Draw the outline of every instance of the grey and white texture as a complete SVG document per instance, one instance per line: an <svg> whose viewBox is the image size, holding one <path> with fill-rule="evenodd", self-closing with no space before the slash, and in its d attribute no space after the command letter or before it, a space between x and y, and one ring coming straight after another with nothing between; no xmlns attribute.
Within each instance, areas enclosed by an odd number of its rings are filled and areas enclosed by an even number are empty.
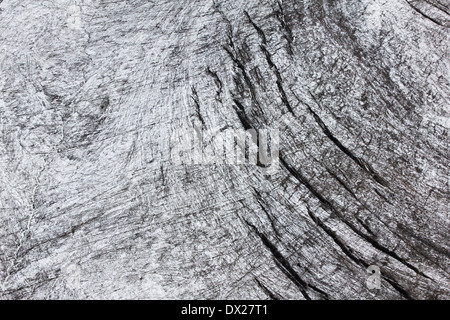
<svg viewBox="0 0 450 320"><path fill-rule="evenodd" d="M447 0L154 0L3 0L0 9L0 299L450 299L449 254L449 220L450 6ZM232 165L174 165L171 161L171 133L180 128L194 128L196 123L208 128L279 129L279 170L274 175L264 175L260 166ZM368 266L381 268L381 288L373 290L367 287Z"/></svg>

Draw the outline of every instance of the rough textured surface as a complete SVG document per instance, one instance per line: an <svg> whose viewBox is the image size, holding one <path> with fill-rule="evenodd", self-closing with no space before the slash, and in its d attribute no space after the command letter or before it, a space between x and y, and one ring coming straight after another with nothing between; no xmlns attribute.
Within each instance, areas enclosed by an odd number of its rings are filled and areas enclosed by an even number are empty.
<svg viewBox="0 0 450 320"><path fill-rule="evenodd" d="M3 0L0 5L0 297L4 299L180 298L331 299L439 299L450 298L449 261L449 193L450 7L446 0L397 0L187 1ZM173 165L170 160L171 132L181 127L191 127L200 120L206 128L278 128L280 132L280 167L276 175L264 176L259 167L224 165ZM379 265L382 277L381 290L372 291L366 287L368 265Z"/></svg>

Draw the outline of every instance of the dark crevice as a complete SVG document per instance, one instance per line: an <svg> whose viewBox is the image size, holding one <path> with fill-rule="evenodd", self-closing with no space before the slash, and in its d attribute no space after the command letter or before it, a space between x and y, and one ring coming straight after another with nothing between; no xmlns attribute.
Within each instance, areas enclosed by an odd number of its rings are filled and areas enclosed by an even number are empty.
<svg viewBox="0 0 450 320"><path fill-rule="evenodd" d="M336 233L323 223L321 219L320 219L315 215L312 212L308 206L307 208L307 212L310 217L326 234L330 236L335 243L339 246L344 254L357 264L362 266L367 267L370 265L361 259L355 256L352 249L345 244L344 243L339 237Z"/></svg>
<svg viewBox="0 0 450 320"><path fill-rule="evenodd" d="M264 201L260 193L254 188L253 188L255 195L257 201L263 211L266 215L271 225L272 229L277 237L280 238L280 235L275 225L275 223L274 219L271 215L266 208L267 207L268 207L267 203Z"/></svg>
<svg viewBox="0 0 450 320"><path fill-rule="evenodd" d="M103 111L104 111L108 108L110 104L110 100L109 97L104 97L102 100L102 101L100 105L100 109Z"/></svg>
<svg viewBox="0 0 450 320"><path fill-rule="evenodd" d="M233 107L237 115L240 122L245 130L252 130L252 129L256 131L251 122L247 116L245 112L245 109L243 105L237 99L233 99L234 104ZM256 165L259 167L263 168L267 168L270 166L265 164L261 162L259 157L257 157L257 161ZM256 132L256 140L255 142L258 147L259 145L259 136Z"/></svg>
<svg viewBox="0 0 450 320"><path fill-rule="evenodd" d="M279 1L277 1L278 10L275 11L275 15L278 20L280 23L285 33L284 38L286 39L287 43L287 50L288 52L292 57L293 53L292 44L294 39L292 30L288 24L286 15L284 11L282 3Z"/></svg>
<svg viewBox="0 0 450 320"><path fill-rule="evenodd" d="M315 189L303 175L299 171L294 169L286 162L282 156L280 156L280 162L293 177L303 185L324 205L326 209L330 210L335 216L339 217L342 222L347 226L355 233L359 236L364 239L368 242L374 247L387 255L393 258L418 274L426 278L430 279L429 277L420 271L414 266L396 254L396 253L380 244L374 239L368 235L357 229L354 225L347 221L337 209Z"/></svg>
<svg viewBox="0 0 450 320"><path fill-rule="evenodd" d="M357 264L365 268L369 268L369 264L362 259L358 258L353 254L353 250L345 244L343 242L336 234L335 232L328 227L316 216L312 212L308 206L307 209L308 214L313 221L326 233L330 236L333 240L349 258ZM382 275L383 279L384 279L389 283L406 299L410 300L412 299L408 292L400 286L397 282L385 275Z"/></svg>
<svg viewBox="0 0 450 320"><path fill-rule="evenodd" d="M450 252L444 247L438 246L440 245L436 243L430 240L429 240L417 235L410 227L407 227L401 224L398 224L399 230L409 235L424 244L428 246L438 253L444 255L448 258L450 258ZM442 270L448 274L447 268L443 267Z"/></svg>
<svg viewBox="0 0 450 320"><path fill-rule="evenodd" d="M261 43L260 47L266 58L266 60L270 67L273 71L276 77L276 82L279 93L280 93L283 104L287 107L288 111L294 114L293 110L290 104L285 91L282 84L282 79L281 74L278 68L273 61L271 55L266 47L267 41L266 37L262 29L254 22L246 11L244 11L249 21L253 26L257 32L261 39Z"/></svg>
<svg viewBox="0 0 450 320"><path fill-rule="evenodd" d="M231 50L225 47L223 47L224 49L241 72L245 82L250 91L251 97L253 102L259 107L259 103L256 98L256 92L254 87L248 75L244 65L232 52Z"/></svg>
<svg viewBox="0 0 450 320"><path fill-rule="evenodd" d="M350 188L338 175L333 172L328 168L326 168L327 172L348 192L349 192L354 199L359 203L368 211L373 214L374 214L367 205L360 200ZM366 225L360 218L356 216L356 219L367 232L374 236L375 235ZM380 220L383 224L385 224L384 222Z"/></svg>
<svg viewBox="0 0 450 320"><path fill-rule="evenodd" d="M393 204L386 196L381 193L378 189L374 188L373 190L374 190L376 194L377 192L377 195L381 197L384 201L391 205L393 205Z"/></svg>
<svg viewBox="0 0 450 320"><path fill-rule="evenodd" d="M341 179L328 168L326 168L330 175L338 181L354 198L357 201L368 211L374 216L376 216L374 212L353 193L351 189L347 186L345 182ZM414 233L409 230L403 230L405 234L407 234L416 239L427 245L438 253L444 254L449 257L449 253L443 248L438 247L437 245L430 241L424 241L424 239L419 239ZM405 242L407 242L405 237L390 229L389 225L384 221L378 217L377 218L382 224L386 226L387 229ZM369 234L375 235L373 231L369 227L367 224L358 217L356 219L364 228ZM410 247L416 252L426 258L430 258L426 253L422 251L417 249L415 246ZM378 190L374 189L377 194L385 201L392 205ZM440 265L436 262L434 263L440 267ZM445 271L445 269L442 270Z"/></svg>
<svg viewBox="0 0 450 320"><path fill-rule="evenodd" d="M280 71L274 63L272 59L271 55L265 46L265 45L261 44L260 47L266 58L266 60L270 67L273 71L276 77L276 82L279 93L280 93L283 104L285 105L289 112L295 115L293 110L290 104L285 91L282 84L283 83Z"/></svg>
<svg viewBox="0 0 450 320"><path fill-rule="evenodd" d="M218 3L214 3L214 8L215 12L219 13L219 14L224 22L225 22L228 30L227 29L227 34L229 45L233 48L234 48L234 44L232 39L233 35L233 27L231 22L227 17L224 12L220 9L220 5Z"/></svg>
<svg viewBox="0 0 450 320"><path fill-rule="evenodd" d="M386 281L403 296L405 299L410 300L414 300L405 289L394 280L383 274L380 276Z"/></svg>
<svg viewBox="0 0 450 320"><path fill-rule="evenodd" d="M442 27L448 27L437 20L431 17L425 13L415 6L409 1L406 1L412 9L421 15L425 18Z"/></svg>
<svg viewBox="0 0 450 320"><path fill-rule="evenodd" d="M205 122L203 116L202 118L201 110L199 102L199 98L196 89L192 85L191 89L192 93L191 98L193 99L195 107L196 115L202 124L204 126L205 126Z"/></svg>
<svg viewBox="0 0 450 320"><path fill-rule="evenodd" d="M435 0L425 0L425 2L429 4L435 8L443 12L448 15L450 15L450 9L449 2L446 7L446 5Z"/></svg>
<svg viewBox="0 0 450 320"><path fill-rule="evenodd" d="M338 148L358 165L362 169L372 177L376 182L385 187L387 187L387 182L378 175L371 166L356 156L336 138L317 114L312 109L310 106L306 105L308 110L312 115L315 121L319 126L323 132Z"/></svg>
<svg viewBox="0 0 450 320"><path fill-rule="evenodd" d="M362 219L356 216L356 219L365 230L373 236L375 236L375 234L373 232Z"/></svg>
<svg viewBox="0 0 450 320"><path fill-rule="evenodd" d="M234 104L233 106L240 121L245 130L248 130L253 128L251 124L251 122L248 118L245 112L245 108L244 107L237 99L233 99Z"/></svg>
<svg viewBox="0 0 450 320"><path fill-rule="evenodd" d="M244 13L246 16L250 24L252 24L252 25L257 32L259 36L260 37L263 44L266 44L267 42L266 36L265 35L263 31L251 18L247 11L244 11Z"/></svg>
<svg viewBox="0 0 450 320"><path fill-rule="evenodd" d="M299 289L302 294L307 300L311 300L311 299L307 292L308 285L297 273L286 259L280 252L272 242L253 225L247 221L244 220L247 225L256 233L263 243L273 256L274 260L276 264L280 269Z"/></svg>
<svg viewBox="0 0 450 320"><path fill-rule="evenodd" d="M340 185L348 192L352 195L352 197L360 203L362 203L361 202L355 194L347 185L343 180L328 168L326 168L327 172L336 180L337 180Z"/></svg>
<svg viewBox="0 0 450 320"><path fill-rule="evenodd" d="M212 71L209 67L206 70L207 74L211 76L213 79L217 87L216 100L220 101L221 103L221 96L223 92L223 84L218 75L217 72Z"/></svg>
<svg viewBox="0 0 450 320"><path fill-rule="evenodd" d="M257 284L259 288L261 288L264 293L272 300L280 300L280 297L276 294L270 290L264 285L256 278L254 279Z"/></svg>
<svg viewBox="0 0 450 320"><path fill-rule="evenodd" d="M318 192L315 189L303 175L298 171L293 168L285 161L283 157L280 156L280 162L294 178L307 188L325 207L331 209L332 211L336 211L333 207L331 203L326 199Z"/></svg>

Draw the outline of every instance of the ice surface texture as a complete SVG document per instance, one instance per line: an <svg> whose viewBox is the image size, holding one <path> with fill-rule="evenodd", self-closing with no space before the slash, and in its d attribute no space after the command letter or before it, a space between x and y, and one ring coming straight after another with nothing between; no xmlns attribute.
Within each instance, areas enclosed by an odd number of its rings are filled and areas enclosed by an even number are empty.
<svg viewBox="0 0 450 320"><path fill-rule="evenodd" d="M363 0L222 1L172 0L151 1L35 0L0 0L0 298L5 299L193 298L198 299L416 299L449 298L449 129L450 9L447 1ZM276 175L265 176L257 166L216 165L173 165L170 160L171 132L180 128L193 128L197 122L208 128L274 128L280 130L280 167ZM369 291L367 268L373 264L381 268L381 289Z"/></svg>

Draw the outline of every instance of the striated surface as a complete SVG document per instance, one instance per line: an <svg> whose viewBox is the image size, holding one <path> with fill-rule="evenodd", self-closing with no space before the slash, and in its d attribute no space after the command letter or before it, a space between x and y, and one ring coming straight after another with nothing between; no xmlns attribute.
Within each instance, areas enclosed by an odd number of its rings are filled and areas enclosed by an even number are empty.
<svg viewBox="0 0 450 320"><path fill-rule="evenodd" d="M5 299L193 298L198 299L450 299L449 256L449 196L450 8L446 0L411 1L401 0L186 1L3 0L0 5L0 298ZM170 159L171 133L180 128L193 128L198 121L206 128L275 128L280 130L280 165L276 175L263 175L260 167L229 165L173 165ZM366 284L370 264L381 268L381 290L369 290Z"/></svg>

